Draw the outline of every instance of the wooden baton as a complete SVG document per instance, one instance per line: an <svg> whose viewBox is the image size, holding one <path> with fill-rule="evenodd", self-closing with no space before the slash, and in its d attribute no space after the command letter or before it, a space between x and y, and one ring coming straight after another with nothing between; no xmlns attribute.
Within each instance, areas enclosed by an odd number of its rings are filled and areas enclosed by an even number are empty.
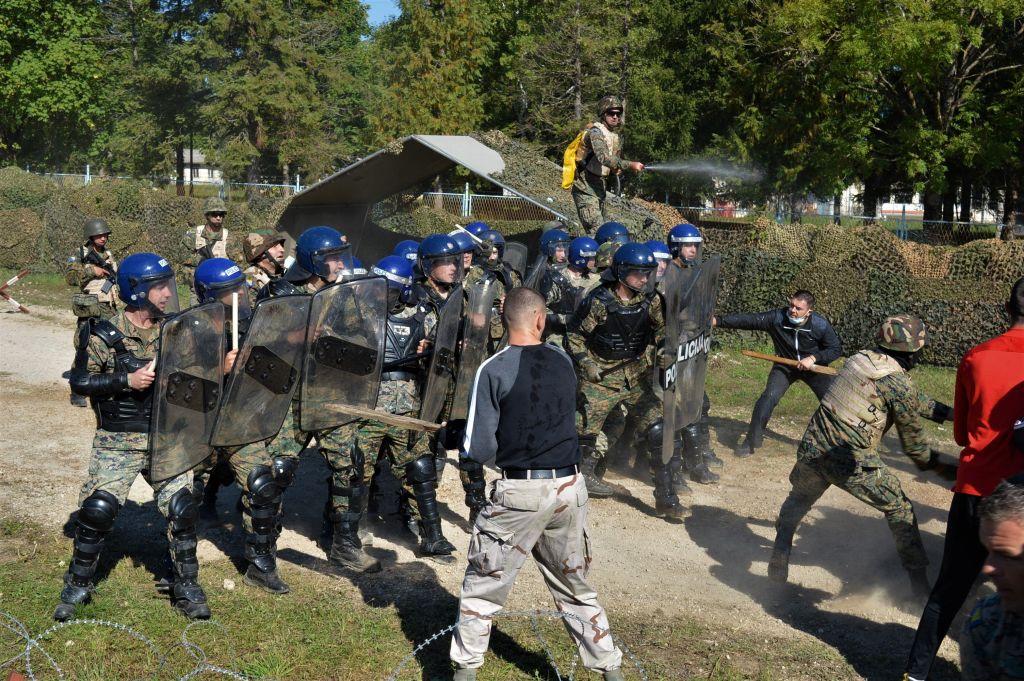
<svg viewBox="0 0 1024 681"><path fill-rule="evenodd" d="M780 364L793 367L798 367L798 361L781 357L776 355L761 353L749 350L742 350L741 354L748 357L769 361ZM807 371L828 375L834 375L839 374L837 370L831 367L814 365Z"/></svg>
<svg viewBox="0 0 1024 681"><path fill-rule="evenodd" d="M387 424L410 430L429 432L437 432L442 426L440 424L407 416L394 414L380 410L345 404L334 404L329 406L332 411L348 414L362 418L372 419Z"/></svg>

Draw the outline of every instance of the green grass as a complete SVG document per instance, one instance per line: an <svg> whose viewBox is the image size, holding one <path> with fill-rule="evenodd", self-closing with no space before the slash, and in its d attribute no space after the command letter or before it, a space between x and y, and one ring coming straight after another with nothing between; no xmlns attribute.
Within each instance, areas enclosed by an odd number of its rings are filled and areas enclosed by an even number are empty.
<svg viewBox="0 0 1024 681"><path fill-rule="evenodd" d="M70 309L70 301L73 294L78 292L77 289L68 285L61 274L46 272L31 271L7 291L16 300L30 309L34 306L41 306L64 309ZM0 267L0 284L4 283L15 275L18 271ZM5 301L0 301L0 307L9 306Z"/></svg>
<svg viewBox="0 0 1024 681"><path fill-rule="evenodd" d="M283 564L282 573L294 590L287 596L273 597L246 587L229 560L204 562L201 579L207 591L217 624L200 626L189 632L189 639L203 648L211 662L260 679L384 679L417 643L454 620L456 599L437 585L431 569L412 564L352 581ZM712 627L682 612L647 616L611 610L614 629L641 660L651 679L701 678L715 680L793 678L782 669L799 670L798 677L814 679L848 678L853 675L835 651L824 645L737 634L731 626ZM79 608L79 616L110 620L132 627L150 638L170 659L165 669L152 678L176 678L194 667L183 650L177 647L185 622L152 587L152 574L140 563L151 562L164 548L155 529L145 539L120 537L131 546L131 557L120 560L100 586L92 604ZM14 615L36 635L51 625L51 616L71 542L56 531L9 519L0 519L0 611ZM157 665L147 647L120 632L93 626L75 626L57 632L43 642L70 679L147 678ZM527 619L499 620L481 681L555 678ZM399 679L450 679L447 662L448 637L441 639L405 668ZM564 676L570 667L573 651L560 624L542 619L539 626ZM13 635L0 628L0 661L17 653L18 646ZM55 678L38 652L32 666L42 679ZM238 583L232 591L223 587L226 578ZM577 670L578 679L598 678ZM23 661L13 667L24 672Z"/></svg>

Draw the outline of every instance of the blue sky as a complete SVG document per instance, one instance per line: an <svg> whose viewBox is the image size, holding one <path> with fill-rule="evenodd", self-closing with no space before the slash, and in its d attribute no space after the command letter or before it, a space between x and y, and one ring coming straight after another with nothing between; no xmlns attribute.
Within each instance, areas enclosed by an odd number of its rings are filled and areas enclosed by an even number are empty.
<svg viewBox="0 0 1024 681"><path fill-rule="evenodd" d="M364 4L367 5L369 13L369 23L373 26L379 25L391 17L399 14L398 4L397 0L364 0Z"/></svg>

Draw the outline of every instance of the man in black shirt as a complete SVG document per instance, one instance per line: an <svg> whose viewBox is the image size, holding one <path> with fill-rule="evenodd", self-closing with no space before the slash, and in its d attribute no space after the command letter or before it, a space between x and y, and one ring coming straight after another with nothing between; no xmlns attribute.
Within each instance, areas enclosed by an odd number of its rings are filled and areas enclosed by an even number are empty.
<svg viewBox="0 0 1024 681"><path fill-rule="evenodd" d="M580 454L575 425L577 382L572 362L562 349L542 342L546 314L545 299L530 288L515 288L505 298L503 314L509 345L482 364L477 372L461 455L482 464L493 458L503 473L493 484L489 502L478 514L473 529L459 605L460 619L451 644L450 657L456 667L455 681L474 681L488 646L492 616L503 608L519 570L532 553L560 611L579 618L563 620L588 669L603 674L605 680L622 681L621 652L613 643L606 614L586 579L592 559L587 534L588 494L579 466Z"/></svg>
<svg viewBox="0 0 1024 681"><path fill-rule="evenodd" d="M800 366L796 368L775 364L770 371L765 389L755 404L746 440L734 452L739 458L748 457L763 444L763 432L774 409L792 383L799 380L807 384L820 400L827 390L832 380L831 376L810 371L812 365L826 366L840 357L842 350L840 341L828 320L813 311L815 299L811 291L797 290L790 299L788 307L755 314L733 314L714 317L714 325L722 329L736 329L764 331L771 337L776 355L798 361Z"/></svg>

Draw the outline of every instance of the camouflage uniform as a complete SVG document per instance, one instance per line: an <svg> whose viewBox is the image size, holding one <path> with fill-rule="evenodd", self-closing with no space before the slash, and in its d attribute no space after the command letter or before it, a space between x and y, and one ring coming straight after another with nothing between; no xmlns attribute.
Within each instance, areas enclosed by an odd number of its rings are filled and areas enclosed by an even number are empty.
<svg viewBox="0 0 1024 681"><path fill-rule="evenodd" d="M541 281L541 292L545 297L549 313L547 323L548 327L555 326L559 329L546 336L546 342L562 347L563 343L563 330L568 323L575 308L600 281L598 277L592 273L579 271L571 267L561 267L549 266L549 270ZM556 277L565 281L557 282Z"/></svg>
<svg viewBox="0 0 1024 681"><path fill-rule="evenodd" d="M1020 614L1003 609L999 594L995 594L978 600L966 622L959 640L962 681L1024 681L1024 619Z"/></svg>
<svg viewBox="0 0 1024 681"><path fill-rule="evenodd" d="M607 451L607 444L601 445L598 439L608 414L620 404L635 413L639 421L638 428L644 430L661 417L661 406L651 390L643 389L652 374L651 356L646 348L633 359L621 360L605 360L589 348L596 328L608 320L608 309L595 295L595 288L583 304L579 307L566 335L566 345L581 373L581 387L577 412L577 429L582 445L594 447L593 456L601 459ZM646 303L650 320L650 333L647 345L656 345L662 341L664 332L664 315L660 296L641 293L619 303L625 308L635 308ZM586 364L604 375L595 382L586 372Z"/></svg>
<svg viewBox="0 0 1024 681"><path fill-rule="evenodd" d="M79 504L97 490L104 490L115 496L122 505L126 502L131 485L141 472L148 481L149 453L149 438L147 432L111 432L98 427L93 442L87 478L80 491ZM146 329L135 327L126 317L123 310L111 317L110 322L125 335L124 345L133 354L140 358L153 358L157 356L159 345L159 325ZM91 335L88 347L88 373L109 373L114 371L114 351L98 338ZM152 485L158 509L167 516L169 501L173 495L190 484L192 473L184 473ZM76 347L80 344L76 338Z"/></svg>
<svg viewBox="0 0 1024 681"><path fill-rule="evenodd" d="M116 260L107 248L98 253L88 241L80 247L77 254L69 258L65 271L65 279L69 286L78 287L82 293L72 298L72 309L80 323L88 318L110 319L115 313L117 308L117 289L113 281L117 268ZM111 274L98 275L94 269L97 265L95 261L99 261Z"/></svg>
<svg viewBox="0 0 1024 681"><path fill-rule="evenodd" d="M908 373L891 357L883 353L865 350L850 357L832 384L812 418L798 448L798 460L790 475L792 490L782 506L776 525L779 537L775 546L788 546L800 521L831 484L838 487L885 514L904 568L910 571L922 571L928 563L911 503L903 491L898 479L881 460L876 448L889 424L895 424L905 453L923 470L934 464L919 417L935 418L940 406L915 387Z"/></svg>
<svg viewBox="0 0 1024 681"><path fill-rule="evenodd" d="M620 136L606 127L602 122L595 122L586 132L580 146L575 177L572 187L572 196L582 224L589 233L594 233L600 225L608 220L604 207L607 194L606 180L613 172L618 173L629 168L629 161L620 157L622 145Z"/></svg>
<svg viewBox="0 0 1024 681"><path fill-rule="evenodd" d="M222 258L227 258L228 229L223 228L219 231L214 231L208 223L189 230L185 237L185 247L192 254L189 262L184 264L190 290L190 307L198 303L194 290L194 276L195 268L204 260L215 257Z"/></svg>

